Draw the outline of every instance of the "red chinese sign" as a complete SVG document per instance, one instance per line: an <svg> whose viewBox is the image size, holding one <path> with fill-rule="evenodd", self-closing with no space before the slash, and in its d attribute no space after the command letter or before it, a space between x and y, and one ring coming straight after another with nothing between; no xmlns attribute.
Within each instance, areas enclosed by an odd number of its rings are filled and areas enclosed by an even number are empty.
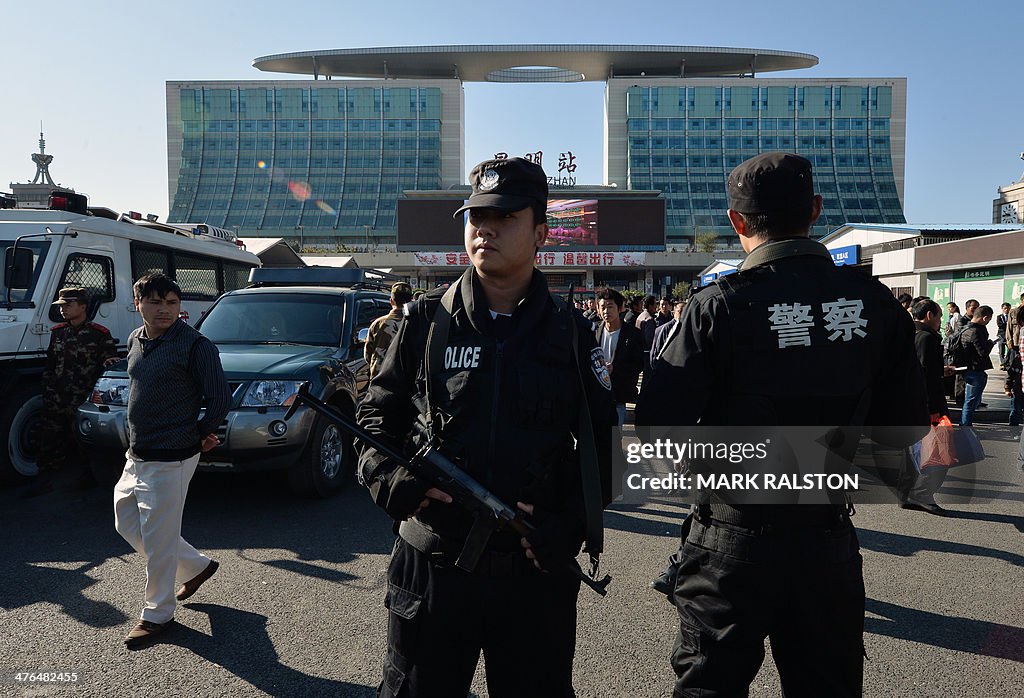
<svg viewBox="0 0 1024 698"><path fill-rule="evenodd" d="M537 253L535 263L540 268L557 267L581 267L585 268L602 267L627 267L644 266L646 255L641 252L584 252L542 251ZM414 252L416 266L465 267L470 264L468 253L446 252Z"/></svg>

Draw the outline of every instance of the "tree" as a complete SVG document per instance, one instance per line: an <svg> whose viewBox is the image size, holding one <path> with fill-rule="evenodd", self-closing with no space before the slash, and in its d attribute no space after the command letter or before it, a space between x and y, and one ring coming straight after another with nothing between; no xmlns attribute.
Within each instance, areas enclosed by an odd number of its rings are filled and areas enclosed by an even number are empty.
<svg viewBox="0 0 1024 698"><path fill-rule="evenodd" d="M704 232L695 234L695 246L699 252L708 253L714 252L717 246L718 237L715 233L709 232Z"/></svg>
<svg viewBox="0 0 1024 698"><path fill-rule="evenodd" d="M682 300L687 298L691 284L687 282L680 281L673 286L672 291L672 295L675 299Z"/></svg>

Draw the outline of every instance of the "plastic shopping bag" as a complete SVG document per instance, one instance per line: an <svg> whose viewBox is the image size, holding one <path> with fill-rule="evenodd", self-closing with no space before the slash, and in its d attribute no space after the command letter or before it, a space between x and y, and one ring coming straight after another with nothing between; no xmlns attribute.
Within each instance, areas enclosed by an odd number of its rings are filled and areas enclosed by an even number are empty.
<svg viewBox="0 0 1024 698"><path fill-rule="evenodd" d="M954 428L948 418L944 416L937 425L933 426L930 431L920 443L920 451L918 461L918 470L933 467L943 467L947 468L959 464L954 433Z"/></svg>

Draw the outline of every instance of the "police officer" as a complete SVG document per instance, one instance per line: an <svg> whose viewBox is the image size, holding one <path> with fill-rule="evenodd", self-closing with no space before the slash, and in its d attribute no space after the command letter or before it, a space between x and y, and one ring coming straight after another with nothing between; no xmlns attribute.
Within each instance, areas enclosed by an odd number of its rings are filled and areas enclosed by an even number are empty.
<svg viewBox="0 0 1024 698"><path fill-rule="evenodd" d="M75 459L74 466L78 469L71 487L80 488L91 484L91 477L81 461L74 429L74 419L78 406L88 398L105 365L117 361L116 342L106 327L87 319L89 297L85 288L69 287L60 290L54 305L58 307L65 321L52 327L47 356L47 362L42 375L43 406L36 432L38 445L37 463L41 477L35 487L41 491L49 487L53 474L63 468L69 453Z"/></svg>
<svg viewBox="0 0 1024 698"><path fill-rule="evenodd" d="M765 153L743 162L728 176L729 220L748 254L739 271L700 291L685 308L680 330L657 360L658 381L645 381L636 408L637 425L928 425L926 395L914 347L914 326L891 292L877 281L845 267L836 267L825 247L807 236L820 213L822 198L814 193L810 162L792 153ZM864 589L858 541L844 506L829 504L732 505L715 493L698 492L695 520L682 548L674 596L681 626L671 659L677 678L675 696L745 696L764 658L764 637L768 637L786 696L861 696L863 666ZM892 447L908 446L922 431L904 429L889 435Z"/></svg>
<svg viewBox="0 0 1024 698"><path fill-rule="evenodd" d="M538 528L528 539L501 528L492 535L473 573L452 566L470 531L471 515L452 503L451 496L366 447L361 451L360 477L375 500L400 526L388 573L388 649L379 696L465 696L482 650L486 661L488 688L492 696L571 696L578 580L556 569L577 554L586 538L588 551L600 550L600 512L609 497L611 430L616 420L607 370L589 327L568 307L550 294L543 275L534 268L535 253L546 239L547 178L540 166L519 158L484 161L471 170L472 195L456 216L467 210L464 243L473 265L451 287L430 292L424 299L406 306L406 317L356 415L364 429L413 448L429 439L471 476L512 506L520 506Z"/></svg>
<svg viewBox="0 0 1024 698"><path fill-rule="evenodd" d="M411 286L404 282L399 282L392 285L390 301L392 308L388 314L374 320L369 327L367 338L364 348L364 357L368 365L369 375L371 379L376 375L387 349L397 332L402 318L402 307L413 299L413 292Z"/></svg>

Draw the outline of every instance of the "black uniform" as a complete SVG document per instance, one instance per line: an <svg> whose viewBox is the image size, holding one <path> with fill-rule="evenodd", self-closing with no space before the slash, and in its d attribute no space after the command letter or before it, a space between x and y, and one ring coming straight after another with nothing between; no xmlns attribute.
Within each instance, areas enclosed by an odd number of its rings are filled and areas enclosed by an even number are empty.
<svg viewBox="0 0 1024 698"><path fill-rule="evenodd" d="M645 382L635 410L637 425L903 425L927 425L926 395L914 347L914 328L910 318L885 286L852 270L834 266L826 247L805 237L764 243L752 252L738 271L696 294L682 317L680 332L671 339L654 367L660 380ZM764 658L764 637L769 636L786 696L860 696L862 683L864 591L858 540L844 508L822 505L733 506L704 494L684 547L674 598L680 618L680 631L671 660L677 675L675 696L745 696Z"/></svg>
<svg viewBox="0 0 1024 698"><path fill-rule="evenodd" d="M616 421L608 380L591 332L575 313L552 300L542 274L535 271L528 294L511 317L492 318L472 268L460 280L445 348L444 370L431 376L433 424L442 452L507 503L534 503L545 549L569 558L578 552L585 533L580 467L572 436L579 433L581 385L585 385L605 493L609 491L611 429ZM388 650L380 696L454 696L467 694L481 650L485 655L489 690L492 696L571 696L578 581L564 574L541 572L526 558L517 533L496 531L473 574L452 566L471 526L471 516L456 506L434 501L415 518L402 522L388 573L389 586L385 604L389 610ZM407 316L358 410L358 420L367 430L413 449L427 437L414 426L427 413L425 349L429 332L443 289L407 306ZM398 522L414 511L428 486L367 447L360 458L360 476L377 503ZM582 368L578 371L572 343L574 321Z"/></svg>

